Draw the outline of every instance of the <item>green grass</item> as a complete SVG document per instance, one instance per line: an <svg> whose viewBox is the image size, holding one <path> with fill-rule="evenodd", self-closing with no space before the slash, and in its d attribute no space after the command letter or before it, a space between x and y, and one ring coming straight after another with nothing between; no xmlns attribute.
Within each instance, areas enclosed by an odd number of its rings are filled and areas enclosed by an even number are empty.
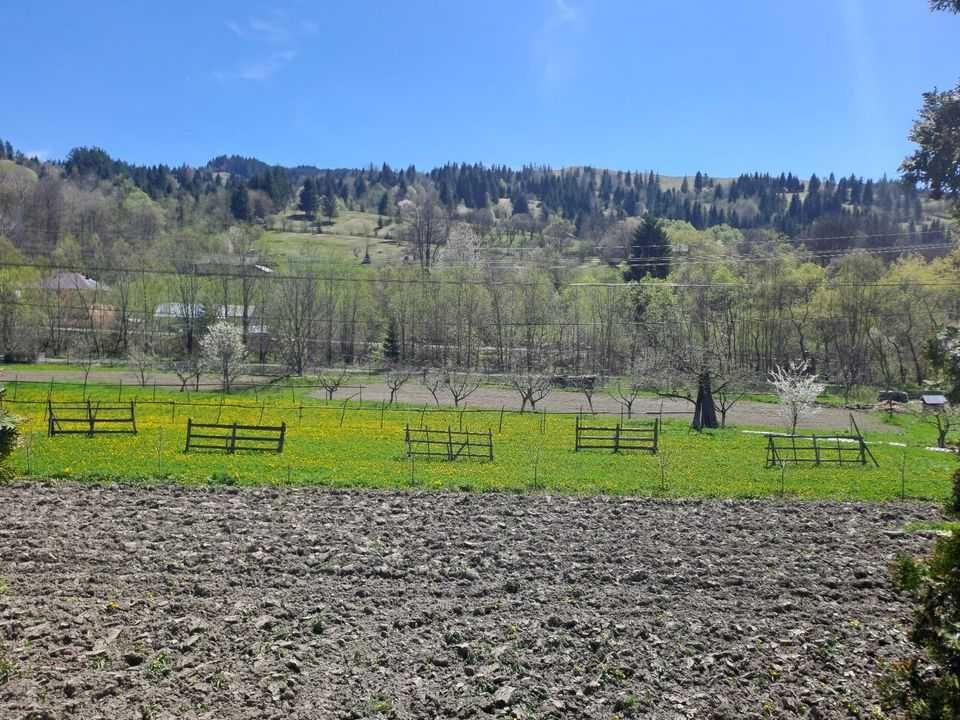
<svg viewBox="0 0 960 720"><path fill-rule="evenodd" d="M904 527L904 531L912 533L917 532L928 532L933 531L954 533L960 530L960 521L919 521L907 523Z"/></svg>
<svg viewBox="0 0 960 720"><path fill-rule="evenodd" d="M287 259L302 260L331 252L344 258L360 260L368 247L373 266L387 265L403 257L403 248L397 243L389 240L388 235L396 235L398 228L395 223L377 230L377 214L346 211L337 216L331 224L323 224L322 233L315 233L308 223L293 222L300 230L311 230L311 232L270 230L265 232L262 240L263 248L269 255Z"/></svg>
<svg viewBox="0 0 960 720"><path fill-rule="evenodd" d="M662 455L572 450L574 415L549 414L544 434L540 430L540 415L505 413L501 432L498 411L464 413L464 428L494 431L495 462L417 460L415 464L404 456L403 426L460 427L461 415L454 411L394 406L381 415L378 405L319 401L292 387L228 396L221 411L218 394L157 392L157 404L138 404L137 436L45 436L44 388L19 389L19 403L7 407L26 418L24 444L10 459L14 472L32 477L153 482L317 485L335 487L451 489L475 491L536 489L551 493L598 493L680 497L765 497L780 493L780 471L765 468L765 439L733 428L696 434L680 421L664 423ZM955 458L916 447L873 446L880 467L787 467L784 480L785 494L802 499L824 498L879 501L899 498L901 463L905 467L906 495L940 502L947 497ZM230 403L263 404L262 423L288 423L288 440L284 454L182 453L187 415L199 422L260 422L261 409L230 407ZM91 385L88 395L96 400L116 402L117 387ZM151 399L152 388L124 388L122 399ZM55 401L79 400L81 388L58 391ZM209 406L173 409L169 402L189 399ZM872 434L867 439L903 441L904 435ZM921 438L919 429L909 426L906 438ZM665 465L665 482L661 483L661 460ZM299 403L305 403L301 420Z"/></svg>

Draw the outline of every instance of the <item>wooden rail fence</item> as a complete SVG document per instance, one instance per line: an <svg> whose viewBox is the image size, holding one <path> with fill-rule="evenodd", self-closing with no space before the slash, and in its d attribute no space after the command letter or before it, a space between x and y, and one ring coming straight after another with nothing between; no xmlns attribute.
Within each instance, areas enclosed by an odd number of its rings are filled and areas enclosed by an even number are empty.
<svg viewBox="0 0 960 720"><path fill-rule="evenodd" d="M580 415L576 417L575 436L575 451L587 449L605 449L615 452L637 450L656 454L659 446L660 426L659 418L652 421L626 425L619 421L615 426L599 425L585 425Z"/></svg>
<svg viewBox="0 0 960 720"><path fill-rule="evenodd" d="M492 429L485 432L454 431L448 426L447 430L422 427L412 429L408 424L405 428L404 438L407 456L435 457L451 461L462 458L493 461L494 457L492 437Z"/></svg>
<svg viewBox="0 0 960 720"><path fill-rule="evenodd" d="M90 437L103 434L137 434L135 402L115 404L88 401L73 403L54 403L48 400L47 405L47 424L48 436L76 434Z"/></svg>
<svg viewBox="0 0 960 720"><path fill-rule="evenodd" d="M232 453L243 451L271 452L282 453L285 444L286 426L285 421L278 426L228 424L212 423L197 423L188 417L185 452L193 450L217 450Z"/></svg>
<svg viewBox="0 0 960 720"><path fill-rule="evenodd" d="M780 467L786 464L812 464L817 466L825 464L854 465L867 465L867 457L878 467L878 462L860 434L820 436L816 435L796 435L768 434L767 438L766 467Z"/></svg>

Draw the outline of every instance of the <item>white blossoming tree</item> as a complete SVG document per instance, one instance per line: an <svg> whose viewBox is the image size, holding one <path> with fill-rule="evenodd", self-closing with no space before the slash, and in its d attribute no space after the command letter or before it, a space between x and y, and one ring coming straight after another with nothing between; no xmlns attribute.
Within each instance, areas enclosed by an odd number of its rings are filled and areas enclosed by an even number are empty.
<svg viewBox="0 0 960 720"><path fill-rule="evenodd" d="M800 419L815 414L818 409L815 403L816 399L825 390L825 384L817 381L817 375L808 373L809 365L806 360L790 361L788 368L784 368L778 365L774 371L770 372L770 382L774 387L779 397L783 413L790 424L790 430L791 434L795 433Z"/></svg>
<svg viewBox="0 0 960 720"><path fill-rule="evenodd" d="M203 366L220 376L224 390L229 393L233 383L240 374L246 355L246 350L243 342L242 329L225 321L220 321L210 327L201 341L201 354Z"/></svg>

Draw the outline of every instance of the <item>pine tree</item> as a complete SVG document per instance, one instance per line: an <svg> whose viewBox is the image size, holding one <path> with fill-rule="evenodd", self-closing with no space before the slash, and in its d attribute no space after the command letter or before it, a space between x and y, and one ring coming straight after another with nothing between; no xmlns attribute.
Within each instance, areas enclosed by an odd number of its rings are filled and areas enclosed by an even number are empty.
<svg viewBox="0 0 960 720"><path fill-rule="evenodd" d="M230 206L232 215L237 219L243 221L249 220L251 216L251 210L248 190L246 185L241 182L234 190L231 196Z"/></svg>
<svg viewBox="0 0 960 720"><path fill-rule="evenodd" d="M395 319L391 319L388 326L383 346L383 353L384 359L392 363L396 363L400 360L401 350L399 340L397 324Z"/></svg>
<svg viewBox="0 0 960 720"><path fill-rule="evenodd" d="M625 274L626 281L637 280L647 275L662 279L668 276L670 269L671 245L665 229L659 219L648 213L643 216L641 223L634 232L631 243L630 266Z"/></svg>
<svg viewBox="0 0 960 720"><path fill-rule="evenodd" d="M518 192L512 197L513 213L514 215L521 214L529 214L529 205L525 194Z"/></svg>
<svg viewBox="0 0 960 720"><path fill-rule="evenodd" d="M337 202L335 194L327 194L322 198L323 214L330 220L337 216Z"/></svg>
<svg viewBox="0 0 960 720"><path fill-rule="evenodd" d="M681 185L680 192L683 194L687 194L689 191L689 186L688 179L685 175Z"/></svg>
<svg viewBox="0 0 960 720"><path fill-rule="evenodd" d="M319 197L317 191L316 184L313 179L307 178L304 182L300 197L299 207L310 219L314 218L319 207Z"/></svg>
<svg viewBox="0 0 960 720"><path fill-rule="evenodd" d="M379 215L384 216L388 215L390 208L389 195L389 191L385 191L382 195L378 203L377 211Z"/></svg>

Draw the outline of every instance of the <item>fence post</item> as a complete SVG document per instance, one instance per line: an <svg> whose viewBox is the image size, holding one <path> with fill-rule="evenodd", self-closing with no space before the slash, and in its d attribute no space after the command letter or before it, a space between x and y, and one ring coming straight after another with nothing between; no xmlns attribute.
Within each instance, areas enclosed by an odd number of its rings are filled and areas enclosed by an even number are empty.
<svg viewBox="0 0 960 720"><path fill-rule="evenodd" d="M812 436L812 440L815 457L815 466L820 466L820 453L815 432Z"/></svg>
<svg viewBox="0 0 960 720"><path fill-rule="evenodd" d="M130 417L133 428L133 433L138 434L136 425L135 408L135 401L131 399L130 404Z"/></svg>
<svg viewBox="0 0 960 720"><path fill-rule="evenodd" d="M494 459L493 452L492 433L492 429L488 429L488 458L491 463Z"/></svg>
<svg viewBox="0 0 960 720"><path fill-rule="evenodd" d="M614 453L619 453L620 441L621 426L619 423L615 426L614 441Z"/></svg>
<svg viewBox="0 0 960 720"><path fill-rule="evenodd" d="M285 441L285 437L286 425L284 420L281 424L280 436L278 446L278 453L282 453L284 448ZM288 481L289 483L289 476Z"/></svg>
<svg viewBox="0 0 960 720"><path fill-rule="evenodd" d="M231 454L235 453L236 447L237 423L235 420L232 426L230 442L230 447L229 451Z"/></svg>
<svg viewBox="0 0 960 720"><path fill-rule="evenodd" d="M653 453L657 455L659 448L659 444L660 422L658 417L654 421Z"/></svg>
<svg viewBox="0 0 960 720"><path fill-rule="evenodd" d="M95 423L91 405L89 398L86 401L87 415L89 427L88 436L92 437L94 435L95 427Z"/></svg>
<svg viewBox="0 0 960 720"><path fill-rule="evenodd" d="M408 422L405 426L405 431L404 440L406 448L406 452L409 457L411 453L410 430Z"/></svg>
<svg viewBox="0 0 960 720"><path fill-rule="evenodd" d="M122 397L123 383L122 376L119 381L118 392L118 403L122 402Z"/></svg>
<svg viewBox="0 0 960 720"><path fill-rule="evenodd" d="M186 440L184 452L189 452L191 442L192 428L192 418L188 418L187 432L186 436Z"/></svg>
<svg viewBox="0 0 960 720"><path fill-rule="evenodd" d="M499 422L498 433L502 432L503 425L504 407L502 404L499 416Z"/></svg>
<svg viewBox="0 0 960 720"><path fill-rule="evenodd" d="M575 420L575 452L578 452L580 448L580 416L581 415L577 414Z"/></svg>
<svg viewBox="0 0 960 720"><path fill-rule="evenodd" d="M453 453L452 434L451 427L448 423L448 431L447 452L448 460L451 461L453 460Z"/></svg>

